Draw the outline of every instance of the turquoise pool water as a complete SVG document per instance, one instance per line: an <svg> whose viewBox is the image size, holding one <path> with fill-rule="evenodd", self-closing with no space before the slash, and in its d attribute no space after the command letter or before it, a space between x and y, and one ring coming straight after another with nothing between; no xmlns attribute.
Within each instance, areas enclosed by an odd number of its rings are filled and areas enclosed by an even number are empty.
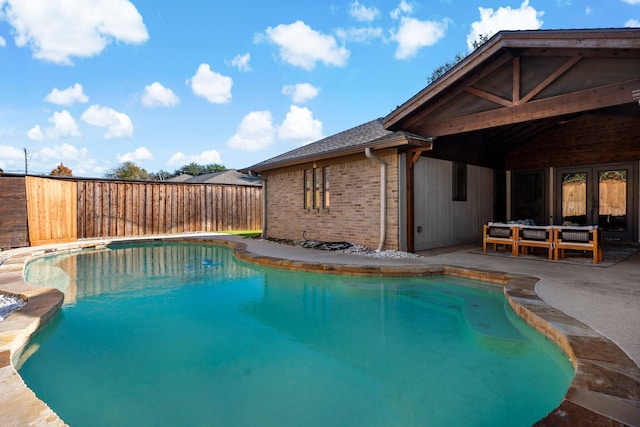
<svg viewBox="0 0 640 427"><path fill-rule="evenodd" d="M448 277L414 278L370 278L296 273L252 266L235 261L229 248L210 245L168 243L113 247L104 250L42 258L29 263L25 271L27 282L56 286L65 292L67 302L58 316L24 351L19 372L29 387L71 426L529 426L559 405L574 374L570 364L557 348L512 314L499 287Z"/></svg>

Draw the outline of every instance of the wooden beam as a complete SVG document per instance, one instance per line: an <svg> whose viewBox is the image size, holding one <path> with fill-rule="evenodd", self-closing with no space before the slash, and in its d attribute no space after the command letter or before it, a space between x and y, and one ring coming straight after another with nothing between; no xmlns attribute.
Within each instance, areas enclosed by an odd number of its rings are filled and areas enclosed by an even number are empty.
<svg viewBox="0 0 640 427"><path fill-rule="evenodd" d="M520 104L520 85L521 87L520 80L521 75L520 68L520 56L515 56L513 63L513 68L512 72L513 76L512 91L512 102L516 105Z"/></svg>
<svg viewBox="0 0 640 427"><path fill-rule="evenodd" d="M413 160L410 155L406 155L405 158L406 166L405 170L406 188L406 195L405 199L406 205L406 237L407 251L412 252L415 250L414 225L415 221L414 216L414 181L415 177L413 165Z"/></svg>
<svg viewBox="0 0 640 427"><path fill-rule="evenodd" d="M499 126L564 115L629 103L633 101L631 94L633 89L640 86L640 78L632 80L607 85L543 99L531 101L525 104L466 115L436 122L427 122L405 130L415 133L435 137L491 128Z"/></svg>
<svg viewBox="0 0 640 427"><path fill-rule="evenodd" d="M425 117L448 103L450 101L461 93L465 91L465 88L469 87L485 77L489 75L506 63L513 60L513 57L511 53L506 53L506 54L485 68L480 73L474 74L472 78L466 80L464 85L449 91L444 97L433 102L429 100L422 104L425 108L415 115L410 117L407 122L402 124L401 128L407 128L421 121ZM419 100L416 100L415 105L419 106ZM433 86L428 86L427 89L431 88Z"/></svg>
<svg viewBox="0 0 640 427"><path fill-rule="evenodd" d="M523 104L527 102L539 93L572 67L579 61L583 58L580 56L574 56L554 72L545 79L533 89L525 96L522 98L520 103Z"/></svg>
<svg viewBox="0 0 640 427"><path fill-rule="evenodd" d="M509 107L513 105L512 101L492 94L472 87L466 87L465 91L473 95L505 107Z"/></svg>
<svg viewBox="0 0 640 427"><path fill-rule="evenodd" d="M420 147L416 148L413 148L407 151L407 156L410 160L409 167L413 167L414 164L418 162L420 157L423 152L432 150L433 146L431 143L429 146Z"/></svg>
<svg viewBox="0 0 640 427"><path fill-rule="evenodd" d="M545 79L532 90L527 95L520 99L520 57L515 57L513 61L513 76L512 101L472 87L468 87L464 90L471 94L506 107L523 104L527 102L567 71L581 59L581 56L574 56Z"/></svg>

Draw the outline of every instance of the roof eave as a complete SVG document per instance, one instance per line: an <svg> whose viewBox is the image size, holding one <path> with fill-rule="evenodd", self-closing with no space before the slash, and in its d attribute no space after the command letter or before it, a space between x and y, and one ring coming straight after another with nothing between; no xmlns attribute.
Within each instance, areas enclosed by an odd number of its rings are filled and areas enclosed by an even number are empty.
<svg viewBox="0 0 640 427"><path fill-rule="evenodd" d="M503 35L499 32L477 49L459 62L449 70L411 98L393 111L383 119L383 128L394 130L394 126L413 112L416 108L443 91L467 73L477 66L477 64L498 52L502 47L501 40Z"/></svg>
<svg viewBox="0 0 640 427"><path fill-rule="evenodd" d="M424 147L431 148L431 142L428 138L403 134L390 138L386 138L372 141L368 143L339 149L302 157L275 162L263 165L258 165L239 170L245 173L259 173L270 170L299 165L301 164L356 154L364 152L366 148L376 149L378 150L382 149L406 146Z"/></svg>

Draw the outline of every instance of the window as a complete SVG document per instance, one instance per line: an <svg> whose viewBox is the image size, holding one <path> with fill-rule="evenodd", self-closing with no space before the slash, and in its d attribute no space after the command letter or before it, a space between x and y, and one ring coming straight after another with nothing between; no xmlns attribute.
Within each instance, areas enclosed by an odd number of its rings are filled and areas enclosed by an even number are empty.
<svg viewBox="0 0 640 427"><path fill-rule="evenodd" d="M305 209L310 209L312 206L312 193L313 179L312 170L304 170L304 205Z"/></svg>
<svg viewBox="0 0 640 427"><path fill-rule="evenodd" d="M325 166L324 171L324 205L327 209L330 205L330 168Z"/></svg>
<svg viewBox="0 0 640 427"><path fill-rule="evenodd" d="M323 207L323 195L322 184L323 172L322 168L316 168L313 170L314 174L314 198L313 202L314 208L318 208L318 209Z"/></svg>
<svg viewBox="0 0 640 427"><path fill-rule="evenodd" d="M459 162L454 162L452 165L453 172L452 177L452 200L457 201L467 201L467 164Z"/></svg>
<svg viewBox="0 0 640 427"><path fill-rule="evenodd" d="M330 171L329 167L304 170L304 209L320 209L329 207L330 203L330 192L329 187Z"/></svg>

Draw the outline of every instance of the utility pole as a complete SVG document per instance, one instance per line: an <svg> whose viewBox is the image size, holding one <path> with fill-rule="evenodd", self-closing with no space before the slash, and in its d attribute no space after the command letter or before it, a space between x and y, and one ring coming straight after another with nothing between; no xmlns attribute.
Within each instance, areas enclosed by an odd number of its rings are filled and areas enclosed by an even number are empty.
<svg viewBox="0 0 640 427"><path fill-rule="evenodd" d="M26 148L27 147L23 147L24 154L25 168L25 175L29 174L28 173L28 152Z"/></svg>

